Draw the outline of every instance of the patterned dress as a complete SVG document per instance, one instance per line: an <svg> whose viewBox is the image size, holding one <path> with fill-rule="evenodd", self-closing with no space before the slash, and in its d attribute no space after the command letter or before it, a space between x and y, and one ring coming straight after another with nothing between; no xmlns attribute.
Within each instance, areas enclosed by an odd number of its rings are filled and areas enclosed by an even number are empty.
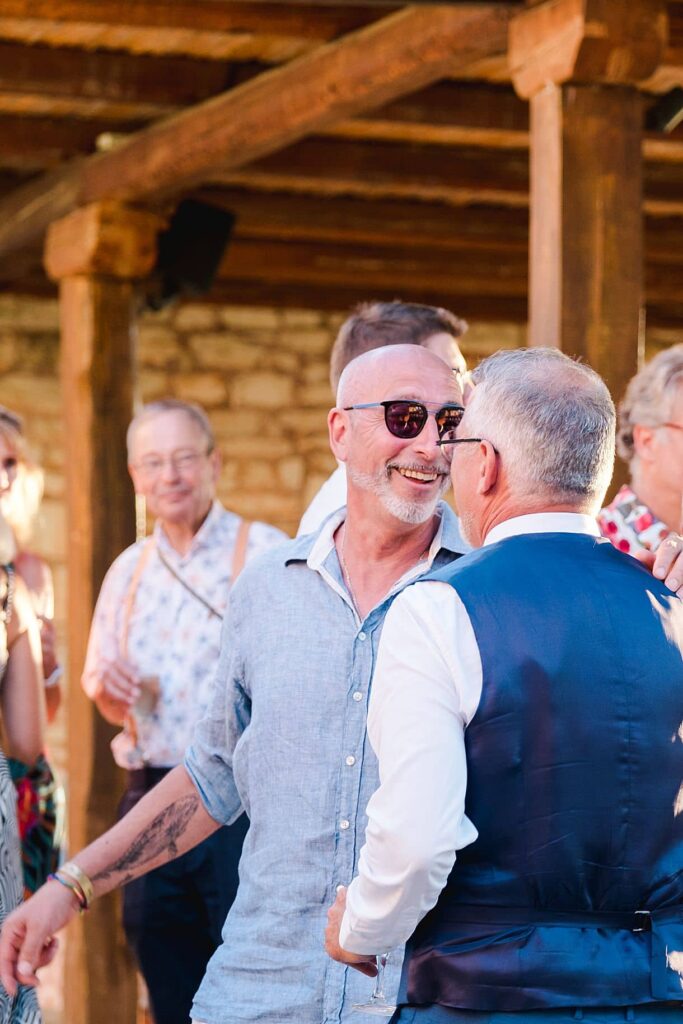
<svg viewBox="0 0 683 1024"><path fill-rule="evenodd" d="M0 749L0 925L11 911L23 900L23 877L21 863L19 837L16 816L16 792L4 753ZM21 987L14 998L10 998L0 984L0 1024L41 1024L42 1020L35 991L31 988ZM6 622L11 618L12 604L11 576L5 567L0 567L0 676L4 675L8 657Z"/></svg>

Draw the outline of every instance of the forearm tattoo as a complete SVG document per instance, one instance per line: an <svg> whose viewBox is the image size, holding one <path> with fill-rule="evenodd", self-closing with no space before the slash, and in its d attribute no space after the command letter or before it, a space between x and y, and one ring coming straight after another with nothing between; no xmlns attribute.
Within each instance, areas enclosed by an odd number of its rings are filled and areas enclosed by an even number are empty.
<svg viewBox="0 0 683 1024"><path fill-rule="evenodd" d="M156 859L160 854L170 852L172 860L178 853L177 841L185 832L200 803L198 795L188 795L170 804L153 819L148 828L136 838L127 851L113 863L105 867L93 876L92 881L108 879L114 874L120 872L131 872L122 882L130 881L137 873L135 869Z"/></svg>

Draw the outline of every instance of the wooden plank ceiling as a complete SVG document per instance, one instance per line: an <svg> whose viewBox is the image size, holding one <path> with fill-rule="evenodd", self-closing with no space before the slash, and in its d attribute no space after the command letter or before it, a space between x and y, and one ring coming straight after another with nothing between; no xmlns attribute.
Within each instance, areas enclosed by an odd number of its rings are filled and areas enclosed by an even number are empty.
<svg viewBox="0 0 683 1024"><path fill-rule="evenodd" d="M507 72L504 30L486 55L461 60L437 82L406 93L404 85L390 102L352 117L344 116L293 142L285 138L246 165L238 159L210 169L159 197L167 208L185 195L204 199L237 214L236 229L210 297L221 300L343 309L360 298L396 296L446 304L472 319L526 319L529 107L515 96ZM68 210L80 200L72 169L103 146L127 139L213 98L223 97L277 68L315 54L320 47L396 15L402 5L378 0L361 3L253 0L0 0L0 289L48 293L53 289L41 270L42 231L25 230L18 246L7 246L1 231L15 207L28 225L34 205L53 190L57 209ZM646 293L648 323L683 327L683 124L669 133L647 133L643 142L646 239ZM670 3L666 62L649 81L641 83L645 112L667 91L683 84L683 3ZM313 76L309 85L312 107L317 101ZM144 201L154 204L154 179ZM472 3L460 6L464 16L478 7ZM497 5L504 14L517 6Z"/></svg>

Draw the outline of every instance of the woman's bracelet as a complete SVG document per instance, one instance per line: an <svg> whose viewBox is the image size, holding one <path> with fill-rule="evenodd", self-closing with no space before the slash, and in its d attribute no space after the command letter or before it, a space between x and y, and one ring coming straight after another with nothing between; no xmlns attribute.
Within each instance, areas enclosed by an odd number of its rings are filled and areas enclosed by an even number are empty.
<svg viewBox="0 0 683 1024"><path fill-rule="evenodd" d="M94 898L94 891L92 882L86 873L73 861L67 861L59 867L57 874L65 875L68 879L74 882L80 889L86 904L86 910L90 905Z"/></svg>
<svg viewBox="0 0 683 1024"><path fill-rule="evenodd" d="M57 873L50 873L47 880L53 880L59 883L75 895L78 905L78 910L80 914L84 913L88 908L88 906L83 893L79 886L72 880L62 877Z"/></svg>

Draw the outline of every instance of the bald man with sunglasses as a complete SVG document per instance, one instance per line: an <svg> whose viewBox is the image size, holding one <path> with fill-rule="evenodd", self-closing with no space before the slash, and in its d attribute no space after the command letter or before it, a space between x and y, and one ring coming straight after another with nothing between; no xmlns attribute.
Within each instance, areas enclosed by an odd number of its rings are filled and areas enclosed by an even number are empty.
<svg viewBox="0 0 683 1024"><path fill-rule="evenodd" d="M330 382L336 395L343 370L357 357L375 349L398 344L421 345L442 358L458 376L465 398L472 386L465 359L459 347L459 341L467 329L467 323L446 309L417 303L395 301L362 303L355 307L340 327L330 355ZM327 516L346 504L346 469L343 462L338 462L337 467L313 498L303 515L298 530L298 536L316 532Z"/></svg>
<svg viewBox="0 0 683 1024"><path fill-rule="evenodd" d="M327 519L317 534L292 541L247 566L233 592L210 711L198 727L183 766L176 768L110 831L73 858L88 896L101 895L186 851L245 809L251 822L240 865L240 888L223 930L223 943L212 959L193 1006L194 1021L204 1024L313 1024L360 1021L352 1006L368 1001L370 984L366 976L326 959L322 946L326 908L354 875L366 825L366 806L378 784L377 761L366 739L366 715L377 648L387 610L408 584L458 558L464 547L454 515L440 499L448 484L450 447L437 444L453 432L463 412L460 388L450 368L436 355L418 346L397 345L369 352L351 363L342 376L336 407L328 414L331 449L348 470L348 505ZM78 896L53 880L5 922L0 943L0 975L7 990L36 982L35 970L51 957L54 934L78 912Z"/></svg>

